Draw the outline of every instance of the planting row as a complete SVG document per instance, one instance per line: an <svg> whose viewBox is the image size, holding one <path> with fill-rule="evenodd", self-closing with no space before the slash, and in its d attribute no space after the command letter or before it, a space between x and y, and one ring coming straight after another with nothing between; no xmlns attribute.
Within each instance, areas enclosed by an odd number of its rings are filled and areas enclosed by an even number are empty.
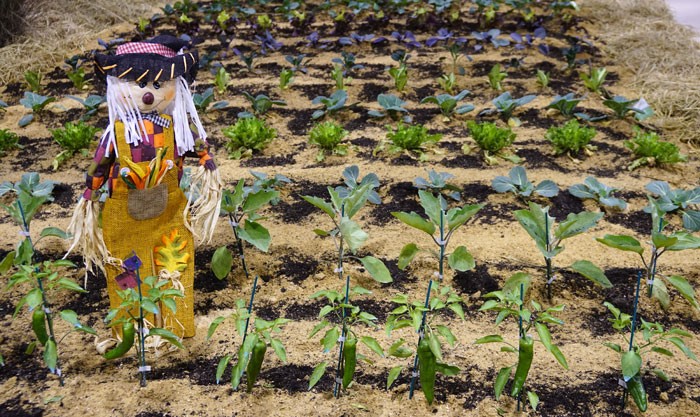
<svg viewBox="0 0 700 417"><path fill-rule="evenodd" d="M369 237L355 218L366 204L380 204L379 179L373 173L362 177L354 165L343 172L345 186L328 187L329 200L307 195L304 199L327 215L330 226L313 230L317 235L334 241L337 254L335 272L343 286L319 291L309 297L324 300L310 338L317 336L324 352L338 351L337 361L323 361L315 367L308 382L311 390L327 372L335 376L334 395L351 388L358 360L368 360L372 352L380 357L413 358L411 366L395 365L387 375L387 388L406 371L410 377L410 397L419 385L429 403L433 401L436 374L457 375L461 369L443 361L443 351L458 342L443 312L449 311L464 321L463 299L443 280L447 270L467 271L476 267L474 258L466 247L449 245L456 232L485 206L481 204L457 206L460 195L445 173L431 172L427 179L417 178L419 203L425 214L398 212L391 213L403 223L426 234L425 242L406 243L398 257L398 267L405 270L421 251L435 256L435 276L429 282L424 299L415 300L406 295L395 295L390 301L395 304L384 325L387 333L403 328L413 328L419 335L415 348L402 338L385 347L367 333L367 328L378 328L377 317L363 310L354 300L371 292L352 282L346 264L358 262L376 282L386 284L393 280L386 265L374 256L357 257L356 253ZM669 285L694 309L699 309L693 288L684 277L663 275L659 258L667 251L680 251L700 248L700 239L688 231L698 229L699 212L688 207L698 203L699 190L673 190L665 182L650 182L647 210L653 220L648 255L642 242L628 235L606 235L596 240L614 249L638 253L641 261L633 311L628 314L607 302L613 328L619 331L626 344L605 343L621 355L622 384L642 412L648 407L642 377L643 356L650 352L673 356L674 347L692 360L698 360L683 340L693 336L680 328L669 328L637 318L637 304L643 276L647 295L658 300L665 310L672 303ZM44 203L51 199L52 181L40 182L38 174L25 174L19 183L2 183L0 194L13 193L17 196L5 209L21 229L25 239L0 264L0 274L12 273L7 288L22 288L23 294L15 309L16 317L27 305L36 339L28 349L42 348L45 365L63 381L58 346L66 335L56 335L53 322L59 317L71 325L71 330L96 335L96 331L84 324L73 310L55 311L51 301L60 291L85 292L79 285L65 275L75 265L65 260L34 262L34 243L30 230L31 221ZM247 187L242 179L223 195L222 214L228 217L243 271L252 282L250 301L238 300L232 314L214 319L206 337L211 338L221 323L232 320L242 340L235 354L224 355L216 370L217 382L231 366L232 385L235 390L245 376L248 391L252 390L270 347L284 363L287 359L282 334L288 319L252 320L257 279L249 276L245 253L247 244L266 252L272 242L259 211L280 200L279 188L289 181L286 177L258 175ZM518 353L514 365L498 370L493 392L498 399L509 382L512 397L523 398L536 410L540 399L527 381L537 341L565 368L569 368L565 356L553 341L548 327L564 324L557 316L565 307L561 305L547 307L527 294L533 278L518 272L506 280L502 289L485 295L481 311L497 311L496 324L512 319L518 327L518 346L512 345L499 333L480 338L475 343L503 343L502 352ZM168 350L170 345L183 349L182 341L170 330L157 326L157 318L165 310L176 311L176 299L184 295L171 281L153 276L140 278L141 261L135 256L124 260L124 268L135 273L135 286L118 292L124 302L106 315L105 322L121 337L115 347L106 342L97 346L108 361L124 356L136 345L142 386L147 382L146 352ZM586 259L562 268L553 262L564 249L563 242L592 228L605 215L601 212L571 213L557 225L548 208L531 201L535 194L549 198L559 191L553 182L530 183L522 166L513 168L507 177L496 177L492 185L497 192L512 192L528 206L513 213L544 257L547 297L551 299L551 286L559 271L570 270L605 288L612 285L601 269ZM607 210L624 209L625 202L613 196L615 190L590 177L583 183L570 187L571 194L596 200ZM234 257L226 245L215 252L210 266L220 280L230 275ZM668 232L667 215L682 214L683 228ZM65 232L51 226L41 231L37 241L47 237L66 238ZM659 378L669 379L662 370L652 370ZM149 324L144 318L151 313L156 319Z"/></svg>

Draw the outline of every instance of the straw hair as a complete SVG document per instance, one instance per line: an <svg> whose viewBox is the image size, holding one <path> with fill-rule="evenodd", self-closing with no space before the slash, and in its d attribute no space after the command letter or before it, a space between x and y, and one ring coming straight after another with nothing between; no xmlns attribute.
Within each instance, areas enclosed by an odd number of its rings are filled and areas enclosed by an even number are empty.
<svg viewBox="0 0 700 417"><path fill-rule="evenodd" d="M81 198L75 208L70 222L67 231L71 236L71 245L63 259L65 259L76 247L83 255L84 261L86 269L94 273L97 266L105 274L104 262L114 262L104 242L102 231L98 223L100 209L99 202L88 200Z"/></svg>
<svg viewBox="0 0 700 417"><path fill-rule="evenodd" d="M198 244L209 243L214 233L220 212L223 183L220 176L219 170L209 170L200 165L192 175L191 180L191 191L184 214L185 224L195 237L197 238ZM190 219L188 219L188 213L190 213ZM199 196L192 200L195 195Z"/></svg>

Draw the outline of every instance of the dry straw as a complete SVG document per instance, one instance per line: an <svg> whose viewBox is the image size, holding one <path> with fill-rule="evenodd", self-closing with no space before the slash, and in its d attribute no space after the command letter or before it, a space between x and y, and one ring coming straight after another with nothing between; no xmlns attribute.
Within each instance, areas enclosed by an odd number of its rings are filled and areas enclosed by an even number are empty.
<svg viewBox="0 0 700 417"><path fill-rule="evenodd" d="M651 104L657 115L651 122L666 130L670 137L696 145L700 144L700 44L694 39L697 35L690 29L681 25L675 21L666 3L662 0L588 0L581 3L583 13L591 17L597 23L606 43L605 48L619 63L628 67L633 73L632 87Z"/></svg>
<svg viewBox="0 0 700 417"><path fill-rule="evenodd" d="M98 47L96 40L100 33L116 24L128 24L125 30L133 29L139 17L149 17L158 10L158 2L146 0L30 0L18 1L12 0L11 3L20 3L19 9L12 11L11 25L4 24L0 34L5 40L9 36L7 31L17 32L17 28L21 26L21 34L12 39L12 43L0 48L0 85L23 80L23 73L28 70L40 71L45 74L62 65L64 59L76 54L85 52Z"/></svg>

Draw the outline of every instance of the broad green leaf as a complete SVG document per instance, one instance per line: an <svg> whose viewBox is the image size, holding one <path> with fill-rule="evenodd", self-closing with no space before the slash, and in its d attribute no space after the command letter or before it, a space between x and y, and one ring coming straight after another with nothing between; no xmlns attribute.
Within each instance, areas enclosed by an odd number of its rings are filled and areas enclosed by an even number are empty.
<svg viewBox="0 0 700 417"><path fill-rule="evenodd" d="M222 357L218 364L216 372L216 384L219 384L227 366L231 358L231 355L225 355L227 356Z"/></svg>
<svg viewBox="0 0 700 417"><path fill-rule="evenodd" d="M470 254L465 246L458 246L455 250L448 258L448 263L451 268L458 271L464 272L473 269L475 266L475 262L472 255Z"/></svg>
<svg viewBox="0 0 700 417"><path fill-rule="evenodd" d="M457 302L453 303L449 303L447 307L460 317L463 320L465 320L465 317L463 309L461 305Z"/></svg>
<svg viewBox="0 0 700 417"><path fill-rule="evenodd" d="M476 344L495 343L500 342L504 342L503 336L495 334L497 335L490 335L483 337L479 339L474 342Z"/></svg>
<svg viewBox="0 0 700 417"><path fill-rule="evenodd" d="M586 260L579 260L570 266L571 269L604 288L610 288L613 286L606 276L602 270L591 262Z"/></svg>
<svg viewBox="0 0 700 417"><path fill-rule="evenodd" d="M343 239L347 244L350 249L353 253L368 239L368 234L362 230L358 224L347 217L342 217L339 226L340 231Z"/></svg>
<svg viewBox="0 0 700 417"><path fill-rule="evenodd" d="M181 342L181 339L176 335L170 331L165 329L159 328L150 328L148 336L158 336L166 340L173 345L180 349L185 349Z"/></svg>
<svg viewBox="0 0 700 417"><path fill-rule="evenodd" d="M435 231L435 225L431 222L426 220L415 212L408 213L404 212L392 212L391 214L402 222L412 227L422 231L432 236Z"/></svg>
<svg viewBox="0 0 700 417"><path fill-rule="evenodd" d="M697 301L695 296L695 292L693 288L686 279L680 276L675 275L667 277L668 282L695 308L700 310L700 306Z"/></svg>
<svg viewBox="0 0 700 417"><path fill-rule="evenodd" d="M388 390L391 386L400 375L401 371L403 370L403 366L394 366L390 371L388 375L387 382L387 388Z"/></svg>
<svg viewBox="0 0 700 417"><path fill-rule="evenodd" d="M497 375L494 385L494 391L496 400L498 400L505 386L509 379L513 367L505 367L500 369Z"/></svg>
<svg viewBox="0 0 700 417"><path fill-rule="evenodd" d="M678 241L678 237L668 236L658 232L652 232L652 242L658 249L668 247L675 245Z"/></svg>
<svg viewBox="0 0 700 417"><path fill-rule="evenodd" d="M555 358L564 369L568 370L569 368L568 364L565 357L561 351L556 345L552 345L551 348L551 352Z"/></svg>
<svg viewBox="0 0 700 417"><path fill-rule="evenodd" d="M303 199L316 207L320 209L330 216L331 218L335 218L336 216L335 212L331 204L320 198L311 196L302 196Z"/></svg>
<svg viewBox="0 0 700 417"><path fill-rule="evenodd" d="M687 230L695 232L700 230L700 211L694 210L687 210L683 212L682 219L683 225ZM700 196L700 191L697 195Z"/></svg>
<svg viewBox="0 0 700 417"><path fill-rule="evenodd" d="M57 227L46 227L41 231L40 236L41 237L52 236L57 237L63 239L67 239L69 236L66 232L61 229Z"/></svg>
<svg viewBox="0 0 700 417"><path fill-rule="evenodd" d="M213 320L208 329L207 335L206 338L207 341L210 340L213 335L220 324L224 321L225 321L226 317L222 316L219 316Z"/></svg>
<svg viewBox="0 0 700 417"><path fill-rule="evenodd" d="M446 376L454 376L459 375L460 371L459 367L440 362L436 362L436 372L442 374Z"/></svg>
<svg viewBox="0 0 700 417"><path fill-rule="evenodd" d="M671 235L678 239L677 243L667 248L669 250L673 251L677 251L689 249L696 249L700 248L700 238L686 232L676 232Z"/></svg>
<svg viewBox="0 0 700 417"><path fill-rule="evenodd" d="M391 283L393 280L390 273L388 269L382 261L374 257L370 256L367 256L359 259L365 268L367 270L374 280L380 283Z"/></svg>
<svg viewBox="0 0 700 417"><path fill-rule="evenodd" d="M522 287L524 295L527 294L531 281L531 277L527 274L522 272L518 272L509 277L506 281L503 287L503 293L509 294L508 293L517 295L519 298Z"/></svg>
<svg viewBox="0 0 700 417"><path fill-rule="evenodd" d="M664 310L668 309L671 303L670 298L667 287L662 279L656 278L653 282L652 293L652 297L657 299L661 305Z"/></svg>
<svg viewBox="0 0 700 417"><path fill-rule="evenodd" d="M686 346L683 340L678 337L668 337L667 340L677 346L688 358L697 362L698 360L694 353Z"/></svg>
<svg viewBox="0 0 700 417"><path fill-rule="evenodd" d="M327 305L323 306L319 312L319 313L318 317L321 318L325 316L335 309L334 308L332 305Z"/></svg>
<svg viewBox="0 0 700 417"><path fill-rule="evenodd" d="M652 369L651 372L661 379L666 382L670 382L670 378L668 376L663 370L656 368L654 369Z"/></svg>
<svg viewBox="0 0 700 417"><path fill-rule="evenodd" d="M667 356L672 357L674 356L673 352L670 351L664 348L656 346L655 346L650 349L654 352Z"/></svg>
<svg viewBox="0 0 700 417"><path fill-rule="evenodd" d="M309 383L309 387L308 389L310 390L317 384L321 377L325 374L326 368L328 364L326 360L315 367L310 378Z"/></svg>
<svg viewBox="0 0 700 417"><path fill-rule="evenodd" d="M61 278L57 281L57 285L62 288L65 289L72 291L79 292L83 293L86 292L83 288L72 280L68 278L62 277L64 278Z"/></svg>
<svg viewBox="0 0 700 417"><path fill-rule="evenodd" d="M642 359L638 353L632 350L626 352L622 355L621 359L623 378L626 383L628 381L640 371L642 363Z"/></svg>
<svg viewBox="0 0 700 417"><path fill-rule="evenodd" d="M270 340L270 344L273 349L278 357L282 362L286 363L287 361L286 351L282 343L282 342L277 339L271 338Z"/></svg>
<svg viewBox="0 0 700 417"><path fill-rule="evenodd" d="M555 237L562 240L579 234L596 225L598 221L605 215L601 212L597 213L587 211L576 214L570 213L564 221L560 223L555 232Z"/></svg>
<svg viewBox="0 0 700 417"><path fill-rule="evenodd" d="M327 331L321 341L323 348L323 352L329 352L335 345L338 340L340 333L338 327L333 327Z"/></svg>
<svg viewBox="0 0 700 417"><path fill-rule="evenodd" d="M426 336L428 340L428 342L430 349L435 356L438 361L442 361L442 357L441 346L439 339L435 336L430 335L432 336Z"/></svg>
<svg viewBox="0 0 700 417"><path fill-rule="evenodd" d="M52 373L56 372L58 356L56 343L53 339L49 339L46 343L44 350L43 358L46 365Z"/></svg>
<svg viewBox="0 0 700 417"><path fill-rule="evenodd" d="M409 243L402 248L398 261L398 265L399 269L404 270L412 261L415 257L419 251L418 246L414 243Z"/></svg>
<svg viewBox="0 0 700 417"><path fill-rule="evenodd" d="M211 266L212 271L219 280L226 278L230 272L232 267L233 259L230 251L224 246L218 248L215 252L212 257Z"/></svg>
<svg viewBox="0 0 700 417"><path fill-rule="evenodd" d="M372 190L373 184L369 183L365 183L359 187L352 190L351 194L344 199L343 198L344 210L344 215L349 218L352 218L365 204L369 196L369 192ZM334 190L331 194L332 195L336 194Z"/></svg>
<svg viewBox="0 0 700 417"><path fill-rule="evenodd" d="M537 408L539 404L539 398L535 392L531 391L527 391L527 395L530 405L535 412Z"/></svg>
<svg viewBox="0 0 700 417"><path fill-rule="evenodd" d="M365 336L360 337L360 341L368 347L379 356L384 357L384 352L383 350L377 341L377 340L371 337Z"/></svg>
<svg viewBox="0 0 700 417"><path fill-rule="evenodd" d="M247 213L254 212L263 206L279 196L279 191L269 191L261 190L257 192L249 194L243 204L242 210Z"/></svg>
<svg viewBox="0 0 700 417"><path fill-rule="evenodd" d="M267 252L271 242L271 237L268 229L256 222L251 221L247 219L244 223L243 227L239 229L239 237L243 240L251 244L263 252Z"/></svg>
<svg viewBox="0 0 700 417"><path fill-rule="evenodd" d="M448 211L447 216L448 224L450 232L464 224L475 214L484 207L484 204L478 204L474 205L470 205L459 208L455 208Z"/></svg>
<svg viewBox="0 0 700 417"><path fill-rule="evenodd" d="M419 190L420 203L424 210L426 214L435 225L440 225L440 218L442 210L440 203L438 198L434 196L431 192L424 190ZM447 227L447 219L444 219L444 226Z"/></svg>
<svg viewBox="0 0 700 417"><path fill-rule="evenodd" d="M620 345L618 344L608 342L604 342L603 345L610 348L615 351L619 353L623 352L622 351L622 349Z"/></svg>
<svg viewBox="0 0 700 417"><path fill-rule="evenodd" d="M644 251L639 241L631 236L621 235L611 235L607 234L602 238L596 238L597 241L607 246L625 251L629 251L637 253L641 255Z"/></svg>
<svg viewBox="0 0 700 417"><path fill-rule="evenodd" d="M514 212L515 217L528 234L532 237L540 251L546 256L550 256L547 252L547 245L548 239L547 235L545 218L547 218L549 227L551 229L554 223L554 219L549 215L547 211L535 203L531 202L529 204L529 210L518 210Z"/></svg>
<svg viewBox="0 0 700 417"><path fill-rule="evenodd" d="M2 275L6 274L13 265L14 263L15 255L15 251L12 251L8 253L7 254L0 264L0 275Z"/></svg>
<svg viewBox="0 0 700 417"><path fill-rule="evenodd" d="M540 340L547 350L551 352L552 348L552 344L551 335L547 326L541 323L537 322L535 324L537 333L538 333Z"/></svg>
<svg viewBox="0 0 700 417"><path fill-rule="evenodd" d="M175 300L171 298L165 298L160 301L172 312L175 313L177 309L177 305Z"/></svg>
<svg viewBox="0 0 700 417"><path fill-rule="evenodd" d="M146 311L153 314L159 314L160 312L157 306L152 300L148 299L143 299L141 305L142 309Z"/></svg>
<svg viewBox="0 0 700 417"><path fill-rule="evenodd" d="M400 358L406 358L412 356L413 352L412 350L405 347L402 345L405 343L404 339L400 339L400 340L391 345L388 351L388 355Z"/></svg>
<svg viewBox="0 0 700 417"><path fill-rule="evenodd" d="M436 328L437 332L444 337L449 344L453 347L457 340L456 338L448 327L443 325L437 325Z"/></svg>

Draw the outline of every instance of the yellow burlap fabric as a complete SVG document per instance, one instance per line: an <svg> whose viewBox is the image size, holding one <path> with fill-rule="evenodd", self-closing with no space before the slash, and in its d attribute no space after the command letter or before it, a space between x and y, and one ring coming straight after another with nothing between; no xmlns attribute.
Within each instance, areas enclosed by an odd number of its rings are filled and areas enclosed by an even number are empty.
<svg viewBox="0 0 700 417"><path fill-rule="evenodd" d="M163 317L147 317L148 321L158 327L166 328L181 337L191 337L195 335L194 318L193 282L194 274L194 244L191 232L185 227L183 215L187 200L179 186L177 167L167 171L161 184L167 187L167 204L162 212L154 217L138 220L129 214L129 191L124 181L114 179L112 196L106 200L102 215L103 234L106 247L114 257L122 260L136 253L143 263L140 272L142 278L151 275L160 275L154 260L154 248L163 245L161 237L169 235L175 229L187 242L185 249L189 255L186 268L178 278L184 288L184 298L176 298L177 311L174 316L165 306L160 306ZM117 308L122 302L116 291L119 290L115 277L124 271L111 265L106 265L107 287L111 308ZM119 122L114 129L121 167L127 166L122 159L131 156L130 146L125 141L123 128ZM168 147L166 158L172 160L175 146L172 127L165 129L164 145ZM159 200L158 195L154 198L137 196L145 201ZM149 287L143 286L142 291L147 294ZM146 168L149 162L143 162L139 164ZM132 198L131 211L134 211L134 198ZM144 207L145 212L151 208Z"/></svg>

